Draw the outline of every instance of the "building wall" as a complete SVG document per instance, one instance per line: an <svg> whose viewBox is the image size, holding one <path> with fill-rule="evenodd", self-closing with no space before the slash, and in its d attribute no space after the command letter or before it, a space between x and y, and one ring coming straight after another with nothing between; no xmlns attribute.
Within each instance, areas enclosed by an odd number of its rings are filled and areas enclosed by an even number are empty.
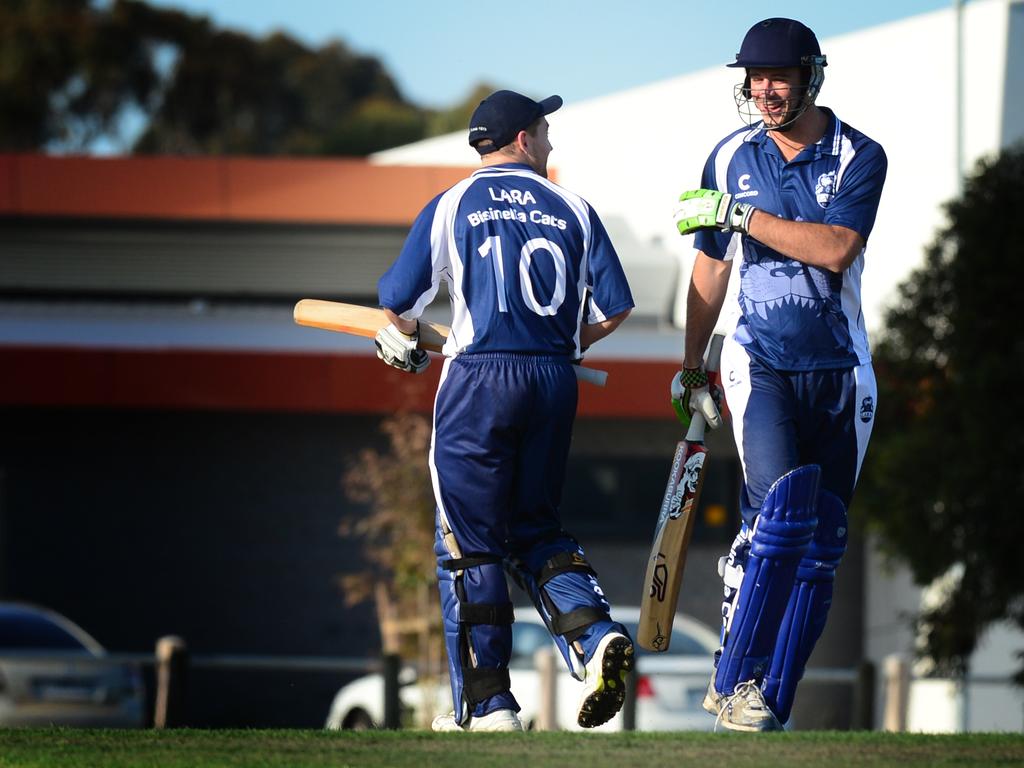
<svg viewBox="0 0 1024 768"><path fill-rule="evenodd" d="M151 653L158 637L178 634L196 655L376 656L381 647L371 606L345 606L337 577L364 567L360 541L338 535L342 517L365 513L343 493L341 477L361 448L384 445L377 414L89 407L4 407L0 417L0 598L34 602L58 610L83 626L111 651ZM635 605L678 429L666 420L583 419L576 432L564 505L566 525L586 548L614 605ZM319 726L326 716L331 696L352 674L230 671L193 668L190 674L189 724L202 727ZM717 438L711 444L716 453L704 503L727 506L726 516L712 525L699 521L682 608L715 626L718 610L716 559L726 549L737 519L735 457Z"/></svg>

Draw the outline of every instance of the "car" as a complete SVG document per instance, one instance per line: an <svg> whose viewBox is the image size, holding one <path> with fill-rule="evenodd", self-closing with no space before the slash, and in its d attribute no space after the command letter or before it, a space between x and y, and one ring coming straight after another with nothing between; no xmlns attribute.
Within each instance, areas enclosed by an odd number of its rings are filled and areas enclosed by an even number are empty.
<svg viewBox="0 0 1024 768"><path fill-rule="evenodd" d="M145 723L145 689L138 665L110 659L102 646L78 625L56 612L36 605L13 602L0 602L0 726L66 726L124 728L142 727Z"/></svg>
<svg viewBox="0 0 1024 768"><path fill-rule="evenodd" d="M713 655L719 645L719 636L707 626L680 612L675 618L669 651L654 654L637 647L635 727L639 730L712 730L715 722L700 706L712 671ZM521 707L520 718L527 728L538 727L541 693L540 676L536 669L535 653L543 648L557 651L548 631L532 606L518 606L513 626L513 653L509 668L512 690ZM340 689L333 700L324 726L329 729L365 729L379 727L383 721L383 676L375 673L360 677ZM404 721L415 727L427 727L434 716L451 710L451 695L446 675L437 683L424 683L418 680L415 669L407 665L399 672L400 702L405 712ZM576 722L576 712L582 684L571 676L557 655L556 724L562 730L582 730ZM639 608L614 608L612 614L635 638ZM623 714L619 714L605 725L589 730L616 731L623 729Z"/></svg>

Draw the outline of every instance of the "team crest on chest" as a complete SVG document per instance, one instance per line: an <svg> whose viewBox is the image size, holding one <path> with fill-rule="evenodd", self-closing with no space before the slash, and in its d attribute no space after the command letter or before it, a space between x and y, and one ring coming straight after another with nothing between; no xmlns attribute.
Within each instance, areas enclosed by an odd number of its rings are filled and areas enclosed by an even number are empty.
<svg viewBox="0 0 1024 768"><path fill-rule="evenodd" d="M815 194L817 202L822 208L826 208L833 199L835 192L836 175L835 170L819 175L815 188Z"/></svg>

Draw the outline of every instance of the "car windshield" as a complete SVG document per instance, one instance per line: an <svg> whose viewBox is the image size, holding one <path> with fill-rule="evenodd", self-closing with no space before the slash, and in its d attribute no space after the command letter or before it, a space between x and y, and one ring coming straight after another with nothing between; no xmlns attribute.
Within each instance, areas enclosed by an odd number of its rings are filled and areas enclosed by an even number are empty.
<svg viewBox="0 0 1024 768"><path fill-rule="evenodd" d="M510 664L513 668L533 666L533 656L537 649L547 647L552 643L546 628L538 624L522 621L513 624L513 656ZM671 642L668 651L655 654L637 646L637 653L641 655L652 654L660 657L675 656L697 656L706 657L709 651L699 640L682 630L677 624L674 628ZM632 637L637 637L637 623L628 621L624 623Z"/></svg>
<svg viewBox="0 0 1024 768"><path fill-rule="evenodd" d="M0 649L35 650L86 650L85 646L71 634L45 616L21 610L0 611Z"/></svg>
<svg viewBox="0 0 1024 768"><path fill-rule="evenodd" d="M647 650L637 644L636 651L638 655L656 655L660 657L679 655L687 655L708 656L708 649L699 641L675 625L672 633L672 637L667 651L655 653ZM624 622L632 638L636 638L638 633L638 625L634 622Z"/></svg>

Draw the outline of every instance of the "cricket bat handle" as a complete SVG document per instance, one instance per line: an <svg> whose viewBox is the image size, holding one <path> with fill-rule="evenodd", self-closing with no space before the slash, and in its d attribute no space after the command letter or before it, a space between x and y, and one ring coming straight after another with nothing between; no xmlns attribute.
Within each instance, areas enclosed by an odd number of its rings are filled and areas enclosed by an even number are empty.
<svg viewBox="0 0 1024 768"><path fill-rule="evenodd" d="M685 437L686 441L691 443L704 441L706 429L706 418L702 413L694 412L691 416L691 422Z"/></svg>
<svg viewBox="0 0 1024 768"><path fill-rule="evenodd" d="M579 365L572 365L579 381L602 387L606 385L608 373L602 370L586 367Z"/></svg>

